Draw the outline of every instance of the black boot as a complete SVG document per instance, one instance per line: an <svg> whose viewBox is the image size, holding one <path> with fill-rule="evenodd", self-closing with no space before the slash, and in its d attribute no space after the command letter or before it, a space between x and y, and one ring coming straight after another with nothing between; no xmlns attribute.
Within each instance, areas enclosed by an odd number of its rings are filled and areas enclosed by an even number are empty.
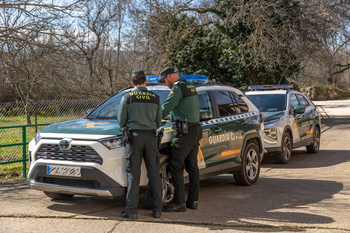
<svg viewBox="0 0 350 233"><path fill-rule="evenodd" d="M192 209L197 209L198 207L198 202L196 201L187 201L186 203L186 207Z"/></svg>
<svg viewBox="0 0 350 233"><path fill-rule="evenodd" d="M162 216L162 212L161 211L157 212L159 211L153 211L152 216L154 218L160 218Z"/></svg>
<svg viewBox="0 0 350 233"><path fill-rule="evenodd" d="M181 204L174 203L168 206L163 207L163 211L166 212L185 212L186 210L186 205L185 203Z"/></svg>
<svg viewBox="0 0 350 233"><path fill-rule="evenodd" d="M120 217L123 218L131 220L139 219L138 218L137 214L133 214L127 213L124 211L122 213L121 211Z"/></svg>

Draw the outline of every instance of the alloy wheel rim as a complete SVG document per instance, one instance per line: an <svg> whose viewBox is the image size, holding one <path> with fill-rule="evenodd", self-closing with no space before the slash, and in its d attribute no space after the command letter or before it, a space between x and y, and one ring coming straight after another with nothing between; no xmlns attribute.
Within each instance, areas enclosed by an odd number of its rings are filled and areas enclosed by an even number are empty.
<svg viewBox="0 0 350 233"><path fill-rule="evenodd" d="M259 160L257 152L253 149L250 149L247 154L247 156L246 163L247 161L246 168L246 173L247 177L251 180L255 179L258 173L259 167Z"/></svg>
<svg viewBox="0 0 350 233"><path fill-rule="evenodd" d="M164 164L160 170L160 173L162 181L162 202L164 203L168 203L172 201L174 197L174 187L172 183L170 181L171 177L170 173L167 172L167 168L166 170L168 163Z"/></svg>
<svg viewBox="0 0 350 233"><path fill-rule="evenodd" d="M290 141L288 137L285 137L283 144L283 155L285 160L289 160L291 155L291 146Z"/></svg>

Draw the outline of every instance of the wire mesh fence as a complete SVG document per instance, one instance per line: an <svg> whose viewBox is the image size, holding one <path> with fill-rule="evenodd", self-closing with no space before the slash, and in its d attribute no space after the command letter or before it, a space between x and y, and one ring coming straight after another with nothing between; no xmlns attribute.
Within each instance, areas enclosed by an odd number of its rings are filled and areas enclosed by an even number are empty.
<svg viewBox="0 0 350 233"><path fill-rule="evenodd" d="M88 109L94 108L100 104L103 100L101 99L78 99L76 100L57 100L49 101L49 100L25 102L14 102L0 103L0 127L26 125L49 124L80 118L85 116ZM0 129L0 145L14 144L23 142L22 136L23 132L23 128L8 128L4 129ZM23 152L22 146L12 146L10 147L0 147L0 163L4 162L22 160ZM13 163L9 164L0 164L0 178L9 178L23 175L22 174L22 163ZM28 142L34 138L37 130L45 126L36 126L34 127L26 127L26 142Z"/></svg>

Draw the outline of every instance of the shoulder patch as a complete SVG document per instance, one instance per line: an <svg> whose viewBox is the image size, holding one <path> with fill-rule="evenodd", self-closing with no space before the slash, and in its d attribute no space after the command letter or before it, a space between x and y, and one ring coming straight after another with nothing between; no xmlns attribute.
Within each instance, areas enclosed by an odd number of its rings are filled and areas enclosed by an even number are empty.
<svg viewBox="0 0 350 233"><path fill-rule="evenodd" d="M173 94L174 94L174 90L176 89L176 86L173 86L170 93Z"/></svg>

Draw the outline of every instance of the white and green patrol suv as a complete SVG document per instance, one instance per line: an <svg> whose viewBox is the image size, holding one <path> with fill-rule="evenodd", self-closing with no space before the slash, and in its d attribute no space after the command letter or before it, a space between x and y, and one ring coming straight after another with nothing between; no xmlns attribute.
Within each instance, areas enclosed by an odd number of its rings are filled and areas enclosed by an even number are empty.
<svg viewBox="0 0 350 233"><path fill-rule="evenodd" d="M266 151L273 154L277 163L288 163L292 154L292 149L304 146L306 146L307 152L312 153L316 153L319 151L320 143L321 121L315 105L302 93L294 90L289 90L294 86L290 84L283 84L279 85L262 85L250 86L251 91L245 93L247 97L251 100L265 117L264 126L265 124L265 130L264 142Z"/></svg>
<svg viewBox="0 0 350 233"><path fill-rule="evenodd" d="M124 167L124 150L120 128L117 121L118 106L122 96L132 88L126 88L111 97L89 113L83 118L50 125L38 131L37 135L29 144L30 168L28 176L28 183L31 188L44 191L47 196L56 199L66 199L71 198L75 195L86 195L106 197L117 197L126 195L127 177ZM243 185L252 185L257 182L260 171L260 163L264 155L263 132L264 127L262 116L258 110L241 91L228 86L199 84L196 88L200 105L201 124L203 129L203 139L199 142L198 163L201 178L207 177L224 173L232 173L237 183ZM174 188L172 184L172 180L167 170L169 147L173 132L172 124L169 120L163 123L164 135L160 149L160 172L163 184L163 205L172 201ZM162 102L164 102L170 91L165 85L151 85L146 88L160 96ZM145 165L142 163L140 185L141 197L146 198L148 182ZM185 76L189 82L207 82L206 76ZM148 76L148 84L158 83L159 77L155 76ZM187 177L185 171L183 176Z"/></svg>

